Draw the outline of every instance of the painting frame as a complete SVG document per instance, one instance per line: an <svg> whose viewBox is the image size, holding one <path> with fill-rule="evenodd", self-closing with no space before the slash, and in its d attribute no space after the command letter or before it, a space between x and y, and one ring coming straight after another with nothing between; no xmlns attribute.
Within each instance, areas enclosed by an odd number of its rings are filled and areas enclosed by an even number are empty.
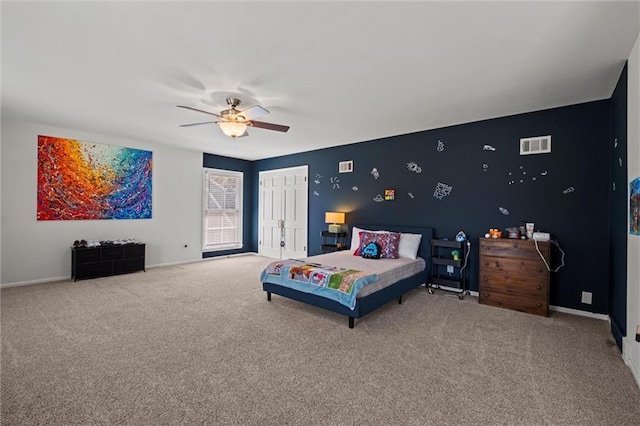
<svg viewBox="0 0 640 426"><path fill-rule="evenodd" d="M38 135L37 176L37 221L124 219L152 219L153 151L83 141L67 138Z"/></svg>
<svg viewBox="0 0 640 426"><path fill-rule="evenodd" d="M640 177L637 177L629 183L629 233L632 235L640 235Z"/></svg>

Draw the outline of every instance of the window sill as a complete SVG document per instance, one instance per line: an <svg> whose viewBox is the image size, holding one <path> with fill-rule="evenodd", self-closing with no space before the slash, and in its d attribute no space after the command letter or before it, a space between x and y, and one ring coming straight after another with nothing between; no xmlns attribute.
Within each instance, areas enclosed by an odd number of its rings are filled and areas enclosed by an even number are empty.
<svg viewBox="0 0 640 426"><path fill-rule="evenodd" d="M202 251L203 253L224 251L242 249L243 247L242 243L239 245L229 245L221 246L213 248L203 248Z"/></svg>

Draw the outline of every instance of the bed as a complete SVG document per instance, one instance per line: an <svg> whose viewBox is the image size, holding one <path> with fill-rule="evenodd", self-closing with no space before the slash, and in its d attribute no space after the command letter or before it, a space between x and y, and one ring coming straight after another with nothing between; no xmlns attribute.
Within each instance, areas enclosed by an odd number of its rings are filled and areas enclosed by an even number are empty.
<svg viewBox="0 0 640 426"><path fill-rule="evenodd" d="M376 285L379 277L390 277L385 271L379 272L377 268L381 267L383 259L376 260L366 259L353 255L353 250L347 250L309 257L301 260L307 263L313 263L319 265L329 265L333 262L339 267L349 267L355 269L362 267L362 262L367 261L374 266L376 278L375 283L364 285L355 296L355 302L352 308L339 301L328 298L324 295L301 290L283 285L271 279L266 267L261 276L264 290L267 294L267 300L271 301L274 294L322 308L347 316L349 328L354 328L355 319L365 315L393 300L397 300L401 304L403 294L427 282L431 266L429 262L431 258L431 240L434 235L434 229L429 227L401 226L369 225L352 225L351 230L355 227L363 230L374 231L386 231L405 234L418 234L422 235L416 255L416 260L422 262L422 268L408 276L386 283Z"/></svg>

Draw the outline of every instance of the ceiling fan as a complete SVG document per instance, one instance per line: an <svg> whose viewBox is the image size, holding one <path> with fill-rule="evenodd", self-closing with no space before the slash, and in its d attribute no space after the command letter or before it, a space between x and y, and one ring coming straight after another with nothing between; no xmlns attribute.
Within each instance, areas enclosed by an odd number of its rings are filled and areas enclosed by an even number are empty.
<svg viewBox="0 0 640 426"><path fill-rule="evenodd" d="M234 139L239 137L248 136L247 127L253 127L282 132L287 132L290 127L288 126L253 120L269 113L269 111L259 105L255 105L241 111L236 108L241 102L238 98L228 97L226 101L230 108L222 111L218 114L187 106L181 105L177 105L178 107L192 110L218 117L220 120L179 125L183 127L216 123L224 133Z"/></svg>

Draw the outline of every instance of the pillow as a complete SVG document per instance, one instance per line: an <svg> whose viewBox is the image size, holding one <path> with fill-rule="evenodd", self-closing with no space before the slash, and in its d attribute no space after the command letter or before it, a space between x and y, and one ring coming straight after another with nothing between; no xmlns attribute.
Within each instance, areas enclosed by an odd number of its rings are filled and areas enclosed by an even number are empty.
<svg viewBox="0 0 640 426"><path fill-rule="evenodd" d="M422 234L417 234L401 233L400 237L399 246L399 257L404 258L416 259L422 236Z"/></svg>
<svg viewBox="0 0 640 426"><path fill-rule="evenodd" d="M365 246L362 250L362 255L360 255L364 258L371 259L379 259L381 256L381 245L376 242L371 242Z"/></svg>
<svg viewBox="0 0 640 426"><path fill-rule="evenodd" d="M352 250L354 255L359 255L360 239L360 232L385 233L389 231L372 231L363 229L353 226L351 236L351 241L350 250Z"/></svg>
<svg viewBox="0 0 640 426"><path fill-rule="evenodd" d="M381 247L380 254L381 252L381 258L385 258L394 259L399 257L398 249L400 238L400 233L386 232L380 233L361 231L360 234L360 246L358 252L358 256L364 249L364 248L372 242L378 243Z"/></svg>

